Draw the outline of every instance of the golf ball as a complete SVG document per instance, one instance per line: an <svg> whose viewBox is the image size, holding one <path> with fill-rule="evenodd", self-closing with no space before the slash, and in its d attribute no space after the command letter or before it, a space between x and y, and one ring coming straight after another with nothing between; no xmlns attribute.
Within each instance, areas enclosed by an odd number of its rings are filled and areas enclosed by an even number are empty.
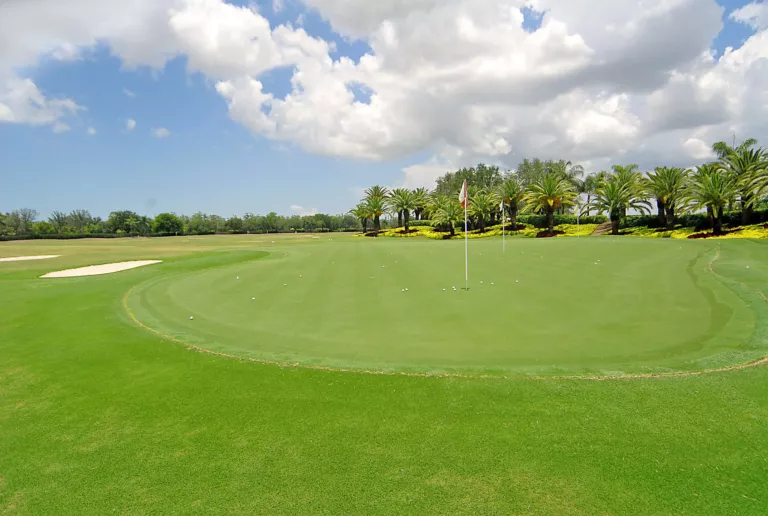
<svg viewBox="0 0 768 516"><path fill-rule="evenodd" d="M190 316L190 320L193 320L193 316Z"/></svg>
<svg viewBox="0 0 768 516"><path fill-rule="evenodd" d="M237 275L236 280L239 280L239 276L238 277Z"/></svg>
<svg viewBox="0 0 768 516"><path fill-rule="evenodd" d="M405 292L405 289L401 289L401 292Z"/></svg>
<svg viewBox="0 0 768 516"><path fill-rule="evenodd" d="M446 289L444 288L441 290L446 291Z"/></svg>
<svg viewBox="0 0 768 516"><path fill-rule="evenodd" d="M252 301L255 300L255 297L252 297Z"/></svg>
<svg viewBox="0 0 768 516"><path fill-rule="evenodd" d="M408 288L405 288L405 291L408 291Z"/></svg>
<svg viewBox="0 0 768 516"><path fill-rule="evenodd" d="M516 280L516 283L519 283L519 280Z"/></svg>

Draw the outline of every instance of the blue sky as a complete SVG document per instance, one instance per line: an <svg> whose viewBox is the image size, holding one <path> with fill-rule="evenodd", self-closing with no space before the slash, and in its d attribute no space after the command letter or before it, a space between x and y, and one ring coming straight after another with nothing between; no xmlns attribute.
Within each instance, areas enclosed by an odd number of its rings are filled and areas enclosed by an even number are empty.
<svg viewBox="0 0 768 516"><path fill-rule="evenodd" d="M171 60L161 72L147 68L125 69L106 46L96 46L74 61L41 60L37 66L23 70L47 96L71 98L88 109L66 120L72 130L56 135L50 127L0 123L0 212L30 206L46 217L53 210L85 209L105 218L111 210L128 209L151 215L164 211L189 214L201 211L227 216L249 212L290 214L292 204L329 213L345 212L357 202L360 188L372 184L394 185L403 178L402 168L429 160L430 149L396 160L375 161L308 154L293 144L268 141L228 118L226 101L216 92L213 81L198 73L187 74L185 56ZM330 57L348 56L356 61L370 49L366 43L342 39L318 14L290 1L275 15L270 3L260 5L260 11L274 26L303 17L303 26L310 35L334 42L337 50ZM746 2L721 1L725 8L724 29L712 44L719 55L726 46L740 46L754 31L727 19L727 13ZM282 99L290 90L291 68L273 70L260 77L266 91ZM170 137L158 139L150 131L160 127L169 129ZM526 16L526 28L536 29L536 16ZM135 130L126 130L126 119L136 120ZM360 100L367 102L365 90L356 92ZM96 130L95 136L87 133L89 126Z"/></svg>

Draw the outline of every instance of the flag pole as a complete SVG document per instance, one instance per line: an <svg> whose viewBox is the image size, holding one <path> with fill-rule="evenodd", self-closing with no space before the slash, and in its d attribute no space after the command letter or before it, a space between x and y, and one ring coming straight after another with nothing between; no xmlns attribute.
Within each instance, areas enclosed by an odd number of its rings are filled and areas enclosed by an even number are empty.
<svg viewBox="0 0 768 516"><path fill-rule="evenodd" d="M503 254L505 254L506 247L505 240L505 207L503 198L501 202L502 224L503 248Z"/></svg>
<svg viewBox="0 0 768 516"><path fill-rule="evenodd" d="M468 198L464 201L465 221L465 227L464 225L465 231L465 290L469 291L468 290L468 227L467 216Z"/></svg>

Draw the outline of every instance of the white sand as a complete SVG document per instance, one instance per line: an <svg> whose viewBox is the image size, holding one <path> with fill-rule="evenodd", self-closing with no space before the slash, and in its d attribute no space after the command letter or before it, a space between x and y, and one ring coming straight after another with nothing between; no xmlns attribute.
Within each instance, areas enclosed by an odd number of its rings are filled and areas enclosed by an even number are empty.
<svg viewBox="0 0 768 516"><path fill-rule="evenodd" d="M42 278L56 278L75 277L101 275L132 269L161 262L161 260L144 260L142 261L131 261L89 266L59 271L48 273L40 277Z"/></svg>
<svg viewBox="0 0 768 516"><path fill-rule="evenodd" d="M0 258L0 262L11 262L33 260L39 260L55 258L61 255L38 255L36 256L22 256L14 257Z"/></svg>

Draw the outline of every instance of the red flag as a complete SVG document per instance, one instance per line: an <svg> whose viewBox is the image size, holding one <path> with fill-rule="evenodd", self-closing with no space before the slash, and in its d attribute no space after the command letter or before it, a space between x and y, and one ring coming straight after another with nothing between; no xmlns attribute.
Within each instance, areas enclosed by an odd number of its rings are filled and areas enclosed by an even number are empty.
<svg viewBox="0 0 768 516"><path fill-rule="evenodd" d="M467 188L467 182L468 181L464 180L462 189L459 196L459 200L461 203L462 208L466 209L468 201Z"/></svg>

